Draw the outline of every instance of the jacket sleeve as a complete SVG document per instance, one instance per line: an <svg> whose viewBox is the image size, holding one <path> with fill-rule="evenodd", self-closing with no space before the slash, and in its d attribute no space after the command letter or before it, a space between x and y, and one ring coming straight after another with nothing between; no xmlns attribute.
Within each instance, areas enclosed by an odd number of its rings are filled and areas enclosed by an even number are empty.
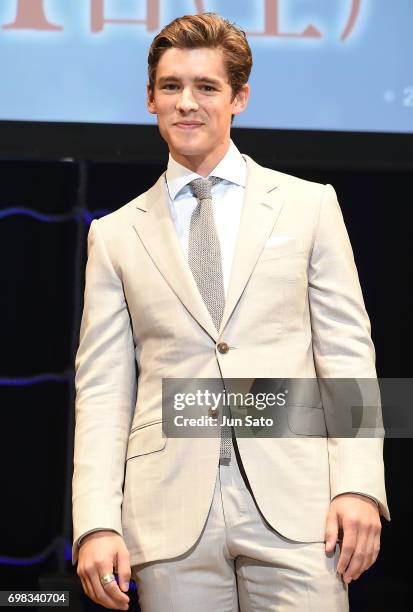
<svg viewBox="0 0 413 612"><path fill-rule="evenodd" d="M134 344L129 314L121 280L116 272L104 242L100 224L102 220L93 220L89 230L83 313L81 322L79 344L75 361L75 384L76 392L75 413L74 468L72 485L73 533L72 564L76 562L78 554L78 541L81 536L97 528L114 530L122 536L121 513L125 461L128 438L136 400L137 379Z"/></svg>
<svg viewBox="0 0 413 612"><path fill-rule="evenodd" d="M375 364L375 351L371 336L370 321L366 311L352 249L334 188L330 185L324 185L314 235L314 241L309 264L309 300L311 319L314 361L318 378L333 379L343 378L354 379L373 379L378 385ZM378 499L380 512L386 519L390 520L386 497L383 458L383 437L380 433L370 437L334 437L329 435L327 440L329 457L331 498L343 493L355 491ZM331 413L326 413L327 430L334 430ZM381 410L378 405L380 420Z"/></svg>

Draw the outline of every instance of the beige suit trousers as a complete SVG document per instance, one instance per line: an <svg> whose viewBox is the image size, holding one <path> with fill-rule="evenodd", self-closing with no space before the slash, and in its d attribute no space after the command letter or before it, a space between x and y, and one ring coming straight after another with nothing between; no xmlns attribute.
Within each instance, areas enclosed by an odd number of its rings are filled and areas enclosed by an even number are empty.
<svg viewBox="0 0 413 612"><path fill-rule="evenodd" d="M265 522L255 502L237 453L232 453L232 461L221 460L217 474L213 499L204 528L196 543L185 553L175 558L132 566L132 575L137 585L141 612L209 612L213 610L221 612L341 612L348 611L348 588L336 572L339 555L339 545L334 553L326 555L324 542L300 543L283 537ZM171 529L173 521L179 519L171 515Z"/></svg>

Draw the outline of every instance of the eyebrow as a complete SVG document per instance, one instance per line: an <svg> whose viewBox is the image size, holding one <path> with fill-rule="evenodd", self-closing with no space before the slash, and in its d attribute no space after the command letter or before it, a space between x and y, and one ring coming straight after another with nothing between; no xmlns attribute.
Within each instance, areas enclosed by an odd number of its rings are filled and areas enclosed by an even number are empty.
<svg viewBox="0 0 413 612"><path fill-rule="evenodd" d="M197 83L201 82L210 84L218 87L222 84L219 80L209 77L204 76L194 77L194 81ZM178 82L181 80L177 77L172 75L170 76L159 77L158 84L160 86L166 82Z"/></svg>

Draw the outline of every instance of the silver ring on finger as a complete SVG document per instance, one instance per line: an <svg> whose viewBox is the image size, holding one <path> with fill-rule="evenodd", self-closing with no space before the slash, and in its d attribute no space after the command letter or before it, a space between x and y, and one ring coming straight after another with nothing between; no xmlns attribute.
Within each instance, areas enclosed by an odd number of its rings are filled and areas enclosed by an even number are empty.
<svg viewBox="0 0 413 612"><path fill-rule="evenodd" d="M111 582L115 581L115 577L113 573L110 573L100 577L100 581L103 587Z"/></svg>

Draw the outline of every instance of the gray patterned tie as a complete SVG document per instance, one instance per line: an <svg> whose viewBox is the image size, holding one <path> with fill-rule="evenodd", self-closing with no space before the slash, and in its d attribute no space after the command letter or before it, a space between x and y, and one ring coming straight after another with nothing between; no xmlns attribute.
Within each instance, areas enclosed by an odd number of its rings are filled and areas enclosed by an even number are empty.
<svg viewBox="0 0 413 612"><path fill-rule="evenodd" d="M198 178L189 183L192 194L197 198L198 203L192 214L190 223L188 251L188 262L201 295L210 313L217 330L219 330L225 305L225 293L219 240L213 217L211 186L223 180L218 177L209 177L208 179ZM221 429L220 458L231 459L231 428L225 424ZM229 412L225 409L225 415L229 417Z"/></svg>

